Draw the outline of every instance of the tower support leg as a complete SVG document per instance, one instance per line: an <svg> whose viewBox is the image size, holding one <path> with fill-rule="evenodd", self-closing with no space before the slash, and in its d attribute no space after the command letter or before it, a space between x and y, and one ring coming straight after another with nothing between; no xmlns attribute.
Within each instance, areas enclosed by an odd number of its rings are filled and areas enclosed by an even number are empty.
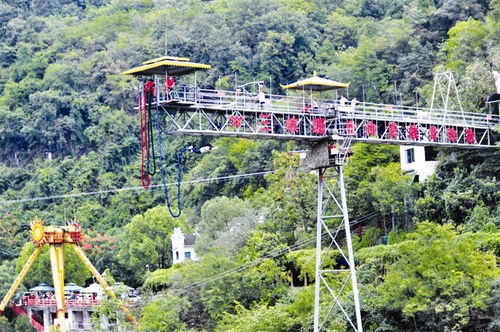
<svg viewBox="0 0 500 332"><path fill-rule="evenodd" d="M318 193L317 214L315 292L314 311L314 332L322 331L328 318L332 314L334 307L338 306L345 318L348 328L357 332L363 332L359 296L353 251L343 174L343 165L336 165L338 190L334 190L325 179L326 168L319 168L318 173ZM328 268L325 264L326 259L336 248L340 253L340 261L347 262L348 268ZM349 292L352 296L354 304L354 314L347 312L341 298L347 293L349 278L351 282L351 288ZM321 299L328 294L333 298L333 302L329 310L323 316L320 310ZM330 286L328 274L342 274L344 281L341 287ZM345 235L344 245L340 245L338 240L344 239L341 235ZM323 242L329 244L323 247Z"/></svg>
<svg viewBox="0 0 500 332"><path fill-rule="evenodd" d="M348 251L348 255L351 278L353 298L355 307L356 323L357 327L357 331L361 332L363 331L362 326L360 306L356 272L355 265L350 226L348 214L347 201L344 183L343 170L343 166L338 166L338 178L341 196L341 201L343 213L344 225L345 229L346 243Z"/></svg>
<svg viewBox="0 0 500 332"><path fill-rule="evenodd" d="M318 171L318 187L317 208L316 243L316 250L315 273L315 292L314 315L314 332L319 332L319 319L320 315L319 311L320 307L320 296L321 278L320 274L321 268L322 226L322 222L323 184L323 176L325 169L321 167Z"/></svg>

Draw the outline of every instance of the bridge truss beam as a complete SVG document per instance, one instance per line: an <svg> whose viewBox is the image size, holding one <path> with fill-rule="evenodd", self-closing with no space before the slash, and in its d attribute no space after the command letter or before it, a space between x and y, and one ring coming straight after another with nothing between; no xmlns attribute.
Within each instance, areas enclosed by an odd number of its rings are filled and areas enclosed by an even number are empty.
<svg viewBox="0 0 500 332"><path fill-rule="evenodd" d="M162 131L167 134L179 135L240 137L253 139L258 138L301 141L306 142L322 141L333 135L349 138L354 142L365 142L382 144L413 145L470 148L487 148L495 145L492 133L492 127L500 125L500 117L495 115L433 110L429 109L410 109L393 105L360 104L352 107L340 106L334 103L323 103L319 109L311 113L301 112L300 105L287 101L287 106L269 104L262 106L248 102L230 102L220 97L214 92L210 100L207 92L200 94L203 98L191 93L179 94L180 99L162 100L161 94L157 95L155 106L161 114Z"/></svg>

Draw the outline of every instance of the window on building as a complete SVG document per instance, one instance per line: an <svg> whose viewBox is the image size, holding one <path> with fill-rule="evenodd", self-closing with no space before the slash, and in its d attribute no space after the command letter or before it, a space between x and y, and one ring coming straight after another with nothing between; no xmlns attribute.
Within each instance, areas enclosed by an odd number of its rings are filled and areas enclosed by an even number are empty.
<svg viewBox="0 0 500 332"><path fill-rule="evenodd" d="M180 252L176 251L176 260L179 260L179 253Z"/></svg>
<svg viewBox="0 0 500 332"><path fill-rule="evenodd" d="M425 160L428 161L435 161L437 158L437 152L433 147L429 147L427 146L423 149L425 149Z"/></svg>
<svg viewBox="0 0 500 332"><path fill-rule="evenodd" d="M183 258L187 259L191 259L191 252L187 251L187 253L186 251L184 255L185 257Z"/></svg>
<svg viewBox="0 0 500 332"><path fill-rule="evenodd" d="M406 155L407 163L409 164L415 162L415 156L414 149L412 148L406 150Z"/></svg>

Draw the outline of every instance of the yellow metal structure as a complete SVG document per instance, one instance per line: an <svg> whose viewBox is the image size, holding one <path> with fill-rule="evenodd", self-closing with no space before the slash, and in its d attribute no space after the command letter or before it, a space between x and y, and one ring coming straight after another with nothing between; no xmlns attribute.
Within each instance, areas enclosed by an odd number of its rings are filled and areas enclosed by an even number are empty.
<svg viewBox="0 0 500 332"><path fill-rule="evenodd" d="M83 263L91 272L110 296L116 299L116 296L105 280L92 264L78 244L81 240L81 232L80 227L75 221L67 226L44 226L42 221L36 219L32 224L31 233L32 240L37 246L35 250L29 258L18 275L0 304L0 314L2 313L17 289L20 285L31 267L36 260L43 248L44 244L49 244L52 273L57 307L54 325L56 331L69 331L69 323L65 317L64 276L64 243L69 244L74 250ZM127 308L122 304L121 309L125 314L128 320L135 325L136 321Z"/></svg>
<svg viewBox="0 0 500 332"><path fill-rule="evenodd" d="M43 244L45 237L44 238L45 229L42 222L38 219L34 219L36 220L32 223L31 232L31 236L32 240L35 244L39 245Z"/></svg>
<svg viewBox="0 0 500 332"><path fill-rule="evenodd" d="M3 312L9 301L12 297L17 289L20 285L31 267L42 250L42 246L38 246L29 258L23 267L21 271L8 291L0 304L0 314Z"/></svg>
<svg viewBox="0 0 500 332"><path fill-rule="evenodd" d="M350 83L343 83L323 78L316 76L315 76L299 81L286 85L280 85L284 89L308 90L321 91L328 90L345 88L349 87Z"/></svg>
<svg viewBox="0 0 500 332"><path fill-rule="evenodd" d="M106 281L99 273L95 267L94 267L81 248L75 244L71 244L71 245L75 252L86 266L91 272L98 281L99 283L108 294L110 296L113 298L116 298L116 295ZM136 321L132 314L129 311L127 307L122 304L121 309L124 313L126 317L129 321L135 325Z"/></svg>
<svg viewBox="0 0 500 332"><path fill-rule="evenodd" d="M142 66L136 67L123 72L124 75L146 76L159 75L180 76L193 73L199 70L212 68L210 65L192 62L189 62L189 58L183 58L165 56L144 62Z"/></svg>
<svg viewBox="0 0 500 332"><path fill-rule="evenodd" d="M63 244L58 243L56 244L49 244L50 256L52 270L53 282L55 290L56 306L57 304L56 314L56 318L54 322L54 325L57 331L67 331L69 325L65 318L64 284L64 253Z"/></svg>

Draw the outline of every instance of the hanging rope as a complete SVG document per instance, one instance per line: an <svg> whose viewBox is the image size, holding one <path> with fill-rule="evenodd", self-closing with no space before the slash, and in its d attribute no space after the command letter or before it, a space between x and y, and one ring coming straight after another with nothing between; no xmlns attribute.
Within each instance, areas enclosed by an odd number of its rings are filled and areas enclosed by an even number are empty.
<svg viewBox="0 0 500 332"><path fill-rule="evenodd" d="M148 147L149 143L148 136L148 112L146 106L146 92L139 94L139 106L140 128L141 150L141 184L145 189L149 188L151 182L150 178L150 174L145 170L145 166L146 160L149 160L149 151Z"/></svg>
<svg viewBox="0 0 500 332"><path fill-rule="evenodd" d="M166 205L172 217L176 218L180 216L182 211L181 206L180 197L181 199L181 192L182 170L181 166L182 158L182 154L189 149L184 147L177 155L177 181L176 185L177 189L177 209L179 211L175 214L172 210L172 206L170 201L168 189L168 185L166 179L166 173L163 160L164 157L162 143L162 133L160 120L160 112L157 105L155 115L155 120L157 132L157 138L158 150L159 164L161 176Z"/></svg>
<svg viewBox="0 0 500 332"><path fill-rule="evenodd" d="M150 176L156 174L153 126L152 107L152 103L155 92L155 84L150 80L144 85L144 89L139 98L140 129L141 145L141 183L144 188L149 188L151 181Z"/></svg>
<svg viewBox="0 0 500 332"><path fill-rule="evenodd" d="M151 104L153 96L153 95L152 91L149 96L148 111L148 146L148 157L149 155L152 157L147 159L147 163L146 163L148 175L154 175L156 172L155 154L154 147L153 123L153 118L151 110ZM151 163L153 171L151 171Z"/></svg>

